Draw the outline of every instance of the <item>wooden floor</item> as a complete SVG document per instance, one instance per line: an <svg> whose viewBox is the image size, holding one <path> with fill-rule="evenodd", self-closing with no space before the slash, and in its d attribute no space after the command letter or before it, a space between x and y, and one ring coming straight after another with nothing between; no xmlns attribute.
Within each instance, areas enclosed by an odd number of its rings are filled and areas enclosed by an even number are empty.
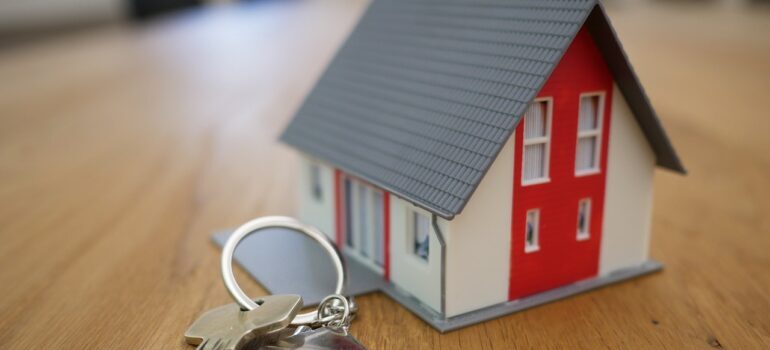
<svg viewBox="0 0 770 350"><path fill-rule="evenodd" d="M217 250L208 240L212 232L264 214L292 214L297 156L275 139L366 6L362 1L308 1L259 2L239 10L224 7L135 26L108 27L0 50L0 347L4 349L191 349L181 338L185 329L201 311L231 301L219 279ZM438 333L382 294L360 297L361 312L351 332L371 349L610 348L710 348L751 349L770 348L770 52L770 12L746 12L669 7L656 9L609 9L634 64L690 173L685 177L662 171L657 174L651 256L666 265L665 271L443 335ZM240 273L252 296L265 292Z"/></svg>

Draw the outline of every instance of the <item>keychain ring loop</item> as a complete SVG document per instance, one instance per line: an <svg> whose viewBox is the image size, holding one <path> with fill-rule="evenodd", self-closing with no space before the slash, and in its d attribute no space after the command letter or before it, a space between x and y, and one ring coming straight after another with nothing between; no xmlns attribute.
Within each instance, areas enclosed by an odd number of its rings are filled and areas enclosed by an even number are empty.
<svg viewBox="0 0 770 350"><path fill-rule="evenodd" d="M244 238L265 228L286 228L299 232L311 238L323 247L325 251L331 258L337 275L337 279L334 294L342 294L347 279L344 262L338 250L322 232L312 226L306 225L293 218L278 216L268 216L252 220L238 227L228 238L223 248L221 260L221 270L224 283L229 293L242 308L248 310L255 310L259 305L246 295L235 279L232 267L232 260L236 247ZM296 315L291 325L308 325L317 321L317 311L312 311Z"/></svg>
<svg viewBox="0 0 770 350"><path fill-rule="evenodd" d="M332 294L323 299L318 306L317 317L320 322L330 326L337 324L333 327L342 327L349 325L351 312L350 301L342 295L336 294ZM332 307L335 301L340 303L342 308L342 314L326 314L327 310L326 307Z"/></svg>

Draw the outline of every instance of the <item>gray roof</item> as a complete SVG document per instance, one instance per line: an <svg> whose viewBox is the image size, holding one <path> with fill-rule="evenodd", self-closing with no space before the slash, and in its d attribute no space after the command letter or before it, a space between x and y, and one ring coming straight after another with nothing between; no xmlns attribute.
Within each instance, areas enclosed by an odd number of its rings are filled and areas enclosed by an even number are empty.
<svg viewBox="0 0 770 350"><path fill-rule="evenodd" d="M610 69L656 154L658 165L680 172L684 170L632 69L600 5L594 0L519 0L497 1L460 0L375 0L371 5L282 135L282 141L448 219L460 212L516 126L527 106L537 94L584 22L600 47Z"/></svg>

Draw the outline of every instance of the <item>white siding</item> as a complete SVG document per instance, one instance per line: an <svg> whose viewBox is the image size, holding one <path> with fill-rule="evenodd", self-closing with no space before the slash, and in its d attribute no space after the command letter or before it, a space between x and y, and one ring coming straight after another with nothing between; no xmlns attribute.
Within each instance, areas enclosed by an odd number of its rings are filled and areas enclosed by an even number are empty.
<svg viewBox="0 0 770 350"><path fill-rule="evenodd" d="M613 97L606 190L600 260L600 274L604 275L621 268L636 266L647 260L650 235L653 183L653 176L655 165L655 156L620 91L615 86Z"/></svg>
<svg viewBox="0 0 770 350"><path fill-rule="evenodd" d="M507 301L509 282L511 224L514 158L514 138L512 135L491 167L462 213L448 223L448 230L444 230L444 234L447 238L446 287L446 310L449 317Z"/></svg>
<svg viewBox="0 0 770 350"><path fill-rule="evenodd" d="M512 205L514 158L514 137L511 137L491 167L462 213L450 221L439 219L438 223L447 244L445 301L447 318L507 301L510 269L510 232ZM600 274L604 275L621 268L637 266L648 259L648 255L655 157L622 95L615 86L613 96L604 219L600 258ZM415 210L430 214L391 194L390 201L391 232L390 237L390 277L392 283L437 312L441 310L441 246L432 225L430 232L430 255L427 262L414 255L412 243L408 236L409 222L408 215ZM317 227L334 239L334 169L307 157L302 157L299 194L301 219ZM320 201L314 198L311 183L311 167L314 163L319 165L323 193Z"/></svg>
<svg viewBox="0 0 770 350"><path fill-rule="evenodd" d="M441 246L432 225L430 230L429 255L427 262L413 253L413 242L407 239L410 221L408 217L412 210L417 210L431 218L431 214L391 194L390 205L391 228L390 241L390 274L391 282L404 291L410 294L435 311L440 313L441 305ZM444 220L439 220L439 226L445 226ZM446 227L440 227L443 232Z"/></svg>
<svg viewBox="0 0 770 350"><path fill-rule="evenodd" d="M335 239L334 212L334 169L323 163L318 162L306 156L302 156L300 169L298 194L299 198L299 219L304 222L314 226L326 234L333 240ZM311 181L311 167L316 163L319 167L319 172L321 188L321 200L314 198Z"/></svg>

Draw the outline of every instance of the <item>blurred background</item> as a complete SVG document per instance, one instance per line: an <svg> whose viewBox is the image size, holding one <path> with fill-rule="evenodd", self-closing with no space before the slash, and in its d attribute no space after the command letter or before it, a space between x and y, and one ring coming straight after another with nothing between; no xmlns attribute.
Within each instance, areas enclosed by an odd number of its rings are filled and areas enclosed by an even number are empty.
<svg viewBox="0 0 770 350"><path fill-rule="evenodd" d="M237 0L23 0L0 0L0 42L16 42L33 37L38 38L58 34L63 30L81 30L111 23L141 20L188 9L214 5L233 4ZM605 4L611 7L645 7L679 3L695 7L706 7L726 9L743 9L747 11L770 5L770 0L605 0Z"/></svg>
<svg viewBox="0 0 770 350"><path fill-rule="evenodd" d="M218 254L210 240L213 232L238 225L256 216L294 213L297 153L276 142L280 133L366 8L368 0L264 0L260 1L188 0L0 0L0 337L4 344L18 344L19 349L56 348L127 348L165 348L161 343L188 349L179 336L201 309L230 301L219 281ZM627 330L621 344L693 344L707 340L712 348L768 339L770 199L770 0L604 0L609 16L646 90L689 173L686 177L659 170L656 175L651 256L667 266L662 275L584 296L574 314L561 314L558 307L519 314L500 324L533 339L586 339L584 324ZM356 326L366 343L405 336L411 345L444 342L466 345L491 335L491 330L461 343L458 335L440 336L382 295L361 298L362 309L391 321L364 315ZM644 317L630 323L615 323L610 306L624 303L623 295L632 301L613 311L625 315L633 303ZM553 328L553 319L572 320L562 328ZM606 333L598 332L587 341L604 341ZM50 337L70 347L45 345ZM253 282L249 295L259 295L259 287ZM565 343L535 347L563 348ZM768 348L737 345L731 348Z"/></svg>

